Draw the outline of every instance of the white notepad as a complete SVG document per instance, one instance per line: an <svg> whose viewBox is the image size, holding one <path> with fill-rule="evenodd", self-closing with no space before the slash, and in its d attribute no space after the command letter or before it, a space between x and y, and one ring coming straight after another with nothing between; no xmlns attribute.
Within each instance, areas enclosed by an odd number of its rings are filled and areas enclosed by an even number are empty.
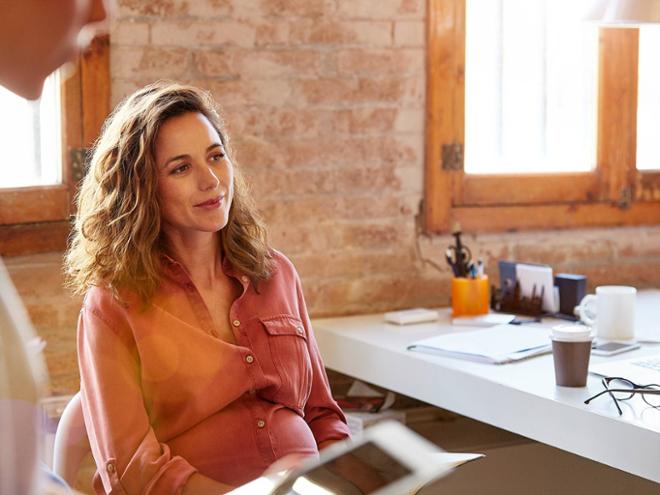
<svg viewBox="0 0 660 495"><path fill-rule="evenodd" d="M384 313L384 318L386 322L403 325L428 322L437 320L439 318L439 314L437 311L424 308L415 308L409 309Z"/></svg>
<svg viewBox="0 0 660 495"><path fill-rule="evenodd" d="M551 344L548 327L533 325L512 325L507 324L483 329L457 332L437 336L417 341L408 346L409 350L494 364L503 364L546 353L551 351Z"/></svg>
<svg viewBox="0 0 660 495"><path fill-rule="evenodd" d="M530 265L518 263L516 266L516 276L520 285L520 289L521 295L531 299L534 290L536 296L540 296L543 291L543 304L542 309L547 312L554 313L558 311L558 301L555 296L553 270L550 266L542 265Z"/></svg>

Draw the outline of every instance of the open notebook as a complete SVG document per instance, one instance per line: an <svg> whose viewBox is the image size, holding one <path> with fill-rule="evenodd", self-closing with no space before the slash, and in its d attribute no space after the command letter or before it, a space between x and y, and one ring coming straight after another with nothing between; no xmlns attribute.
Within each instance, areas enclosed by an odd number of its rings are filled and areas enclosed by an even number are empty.
<svg viewBox="0 0 660 495"><path fill-rule="evenodd" d="M414 342L408 346L408 350L493 364L503 364L550 352L551 346L548 328L541 325L530 324L526 325L515 325L505 324L488 328L473 330L462 329L452 333L435 336Z"/></svg>

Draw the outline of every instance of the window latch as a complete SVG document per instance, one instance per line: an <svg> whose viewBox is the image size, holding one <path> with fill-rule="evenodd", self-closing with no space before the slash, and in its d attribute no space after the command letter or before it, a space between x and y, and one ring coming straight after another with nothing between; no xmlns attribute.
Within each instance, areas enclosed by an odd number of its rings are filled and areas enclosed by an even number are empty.
<svg viewBox="0 0 660 495"><path fill-rule="evenodd" d="M74 183L78 183L83 177L86 171L88 164L88 158L89 148L74 148L70 150L71 168L71 176Z"/></svg>
<svg viewBox="0 0 660 495"><path fill-rule="evenodd" d="M443 144L441 150L441 158L442 162L441 165L443 170L458 171L463 171L464 167L463 143L454 142L449 144Z"/></svg>
<svg viewBox="0 0 660 495"><path fill-rule="evenodd" d="M623 210L630 208L632 202L633 196L632 186L625 186L620 190L620 194L618 202L618 207Z"/></svg>

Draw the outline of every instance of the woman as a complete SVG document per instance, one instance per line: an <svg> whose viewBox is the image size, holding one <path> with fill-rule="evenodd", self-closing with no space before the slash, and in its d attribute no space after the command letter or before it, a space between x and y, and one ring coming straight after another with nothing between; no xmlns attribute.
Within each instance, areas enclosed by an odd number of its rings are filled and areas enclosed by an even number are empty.
<svg viewBox="0 0 660 495"><path fill-rule="evenodd" d="M97 493L220 493L260 475L270 464L286 455L316 455L319 448L349 436L344 416L332 398L306 310L298 275L289 260L266 244L265 231L256 214L239 171L231 161L227 138L210 96L196 88L170 83L156 83L140 90L125 100L107 121L78 196L78 214L65 266L73 288L86 293L77 331L83 412L97 468L94 484Z"/></svg>

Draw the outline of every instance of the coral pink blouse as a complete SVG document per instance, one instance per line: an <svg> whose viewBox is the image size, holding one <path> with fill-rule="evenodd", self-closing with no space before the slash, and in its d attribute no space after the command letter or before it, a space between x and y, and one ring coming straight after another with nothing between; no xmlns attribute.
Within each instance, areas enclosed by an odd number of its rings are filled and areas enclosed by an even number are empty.
<svg viewBox="0 0 660 495"><path fill-rule="evenodd" d="M242 284L242 293L230 306L230 318L237 346L218 338L208 309L182 265L164 256L165 277L158 291L145 309L136 301L120 304L103 288L93 287L85 297L78 324L78 346L83 414L97 468L94 485L97 494L179 494L190 475L196 472L230 485L240 485L260 475L274 461L287 454L315 455L320 442L348 437L345 417L331 396L330 389L305 306L299 277L290 261L280 253L273 251L276 268L271 278L254 287L246 277L236 273L225 258L222 270Z"/></svg>

